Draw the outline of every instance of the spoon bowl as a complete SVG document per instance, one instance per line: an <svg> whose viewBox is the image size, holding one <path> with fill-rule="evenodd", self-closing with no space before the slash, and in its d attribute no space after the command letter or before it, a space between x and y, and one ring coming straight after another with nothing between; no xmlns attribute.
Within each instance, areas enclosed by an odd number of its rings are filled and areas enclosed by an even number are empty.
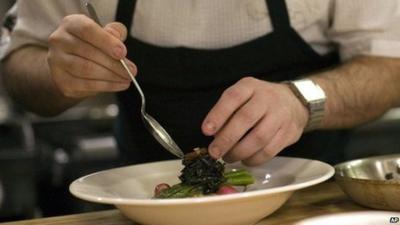
<svg viewBox="0 0 400 225"><path fill-rule="evenodd" d="M171 153L180 158L183 158L184 154L183 153L168 133L152 116L146 113L144 113L142 118L144 123L146 127L157 141L165 148Z"/></svg>

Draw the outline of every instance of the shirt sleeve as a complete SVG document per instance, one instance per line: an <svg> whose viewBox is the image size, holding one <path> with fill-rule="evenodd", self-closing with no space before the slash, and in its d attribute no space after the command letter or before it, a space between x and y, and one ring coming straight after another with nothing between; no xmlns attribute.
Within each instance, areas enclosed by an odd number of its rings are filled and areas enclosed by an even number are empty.
<svg viewBox="0 0 400 225"><path fill-rule="evenodd" d="M76 13L84 13L81 2L78 0L72 0L64 1L60 0L56 1L40 0L17 0L14 11L11 11L9 15L15 14L16 18L16 23L11 32L3 32L2 34L0 46L0 59L3 59L12 52L24 46L29 45L47 46L47 41L50 34L56 29L60 22L66 15Z"/></svg>
<svg viewBox="0 0 400 225"><path fill-rule="evenodd" d="M382 1L376 0L333 0L331 11L331 25L327 33L329 39L338 45L342 60L347 60L359 55L367 55L391 57L400 57L400 0L386 0Z"/></svg>

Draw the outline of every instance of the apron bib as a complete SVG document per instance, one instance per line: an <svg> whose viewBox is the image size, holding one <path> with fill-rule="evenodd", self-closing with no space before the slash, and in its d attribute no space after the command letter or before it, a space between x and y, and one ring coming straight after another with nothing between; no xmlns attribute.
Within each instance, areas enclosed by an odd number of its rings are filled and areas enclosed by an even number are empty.
<svg viewBox="0 0 400 225"><path fill-rule="evenodd" d="M184 152L188 152L197 147L207 147L213 138L204 136L201 131L201 123L209 111L217 101L224 90L242 78L250 75L259 79L276 82L295 79L300 76L330 67L339 63L339 58L336 51L322 56L314 51L291 26L285 0L266 0L274 31L259 38L228 48L212 50L192 49L184 47L161 47L143 42L128 35L125 43L128 49L128 58L138 66L138 74L137 79L141 86L146 97L146 109L149 114L155 117L174 139ZM164 149L151 135L144 126L140 116L140 97L132 85L128 90L118 93L117 98L120 110L116 126L116 132L117 142L124 160L128 164L171 159L176 158ZM305 134L298 143L284 150L282 154L311 158L334 162L340 159L337 149L342 149L345 142L345 135L337 131L319 131ZM134 0L119 0L116 19L127 27L129 35L132 27L136 3Z"/></svg>

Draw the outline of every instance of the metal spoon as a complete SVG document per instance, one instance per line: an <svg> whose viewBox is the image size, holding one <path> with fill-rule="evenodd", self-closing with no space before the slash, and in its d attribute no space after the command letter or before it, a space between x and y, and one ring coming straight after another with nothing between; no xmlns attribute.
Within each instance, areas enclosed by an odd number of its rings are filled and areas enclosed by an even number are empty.
<svg viewBox="0 0 400 225"><path fill-rule="evenodd" d="M142 119L146 127L156 140L167 150L171 153L180 158L183 158L184 154L168 133L153 117L146 113L145 108L146 104L145 97L141 88L133 75L123 59L119 60L123 66L128 73L140 95L141 99L141 111ZM90 2L86 2L85 5L92 19L97 23L101 25L96 12L93 6Z"/></svg>

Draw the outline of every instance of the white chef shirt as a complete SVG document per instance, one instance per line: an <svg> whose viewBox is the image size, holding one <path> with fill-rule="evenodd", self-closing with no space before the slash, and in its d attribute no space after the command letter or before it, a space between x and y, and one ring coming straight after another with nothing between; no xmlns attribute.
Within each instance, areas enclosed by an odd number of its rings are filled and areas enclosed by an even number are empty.
<svg viewBox="0 0 400 225"><path fill-rule="evenodd" d="M130 35L142 41L159 46L172 47L180 46L201 49L216 49L230 47L265 35L273 31L267 8L264 0L137 0L136 11L134 15L133 28ZM347 60L358 55L368 55L394 57L400 57L400 0L286 0L292 26L309 45L320 54L324 54L338 47L342 60ZM64 16L71 14L87 14L83 0L17 0L17 23L10 37L3 35L0 50L0 58L25 45L33 44L47 46L47 38L57 27ZM91 0L95 7L103 24L114 21L118 0ZM283 52L291 49L282 49Z"/></svg>

